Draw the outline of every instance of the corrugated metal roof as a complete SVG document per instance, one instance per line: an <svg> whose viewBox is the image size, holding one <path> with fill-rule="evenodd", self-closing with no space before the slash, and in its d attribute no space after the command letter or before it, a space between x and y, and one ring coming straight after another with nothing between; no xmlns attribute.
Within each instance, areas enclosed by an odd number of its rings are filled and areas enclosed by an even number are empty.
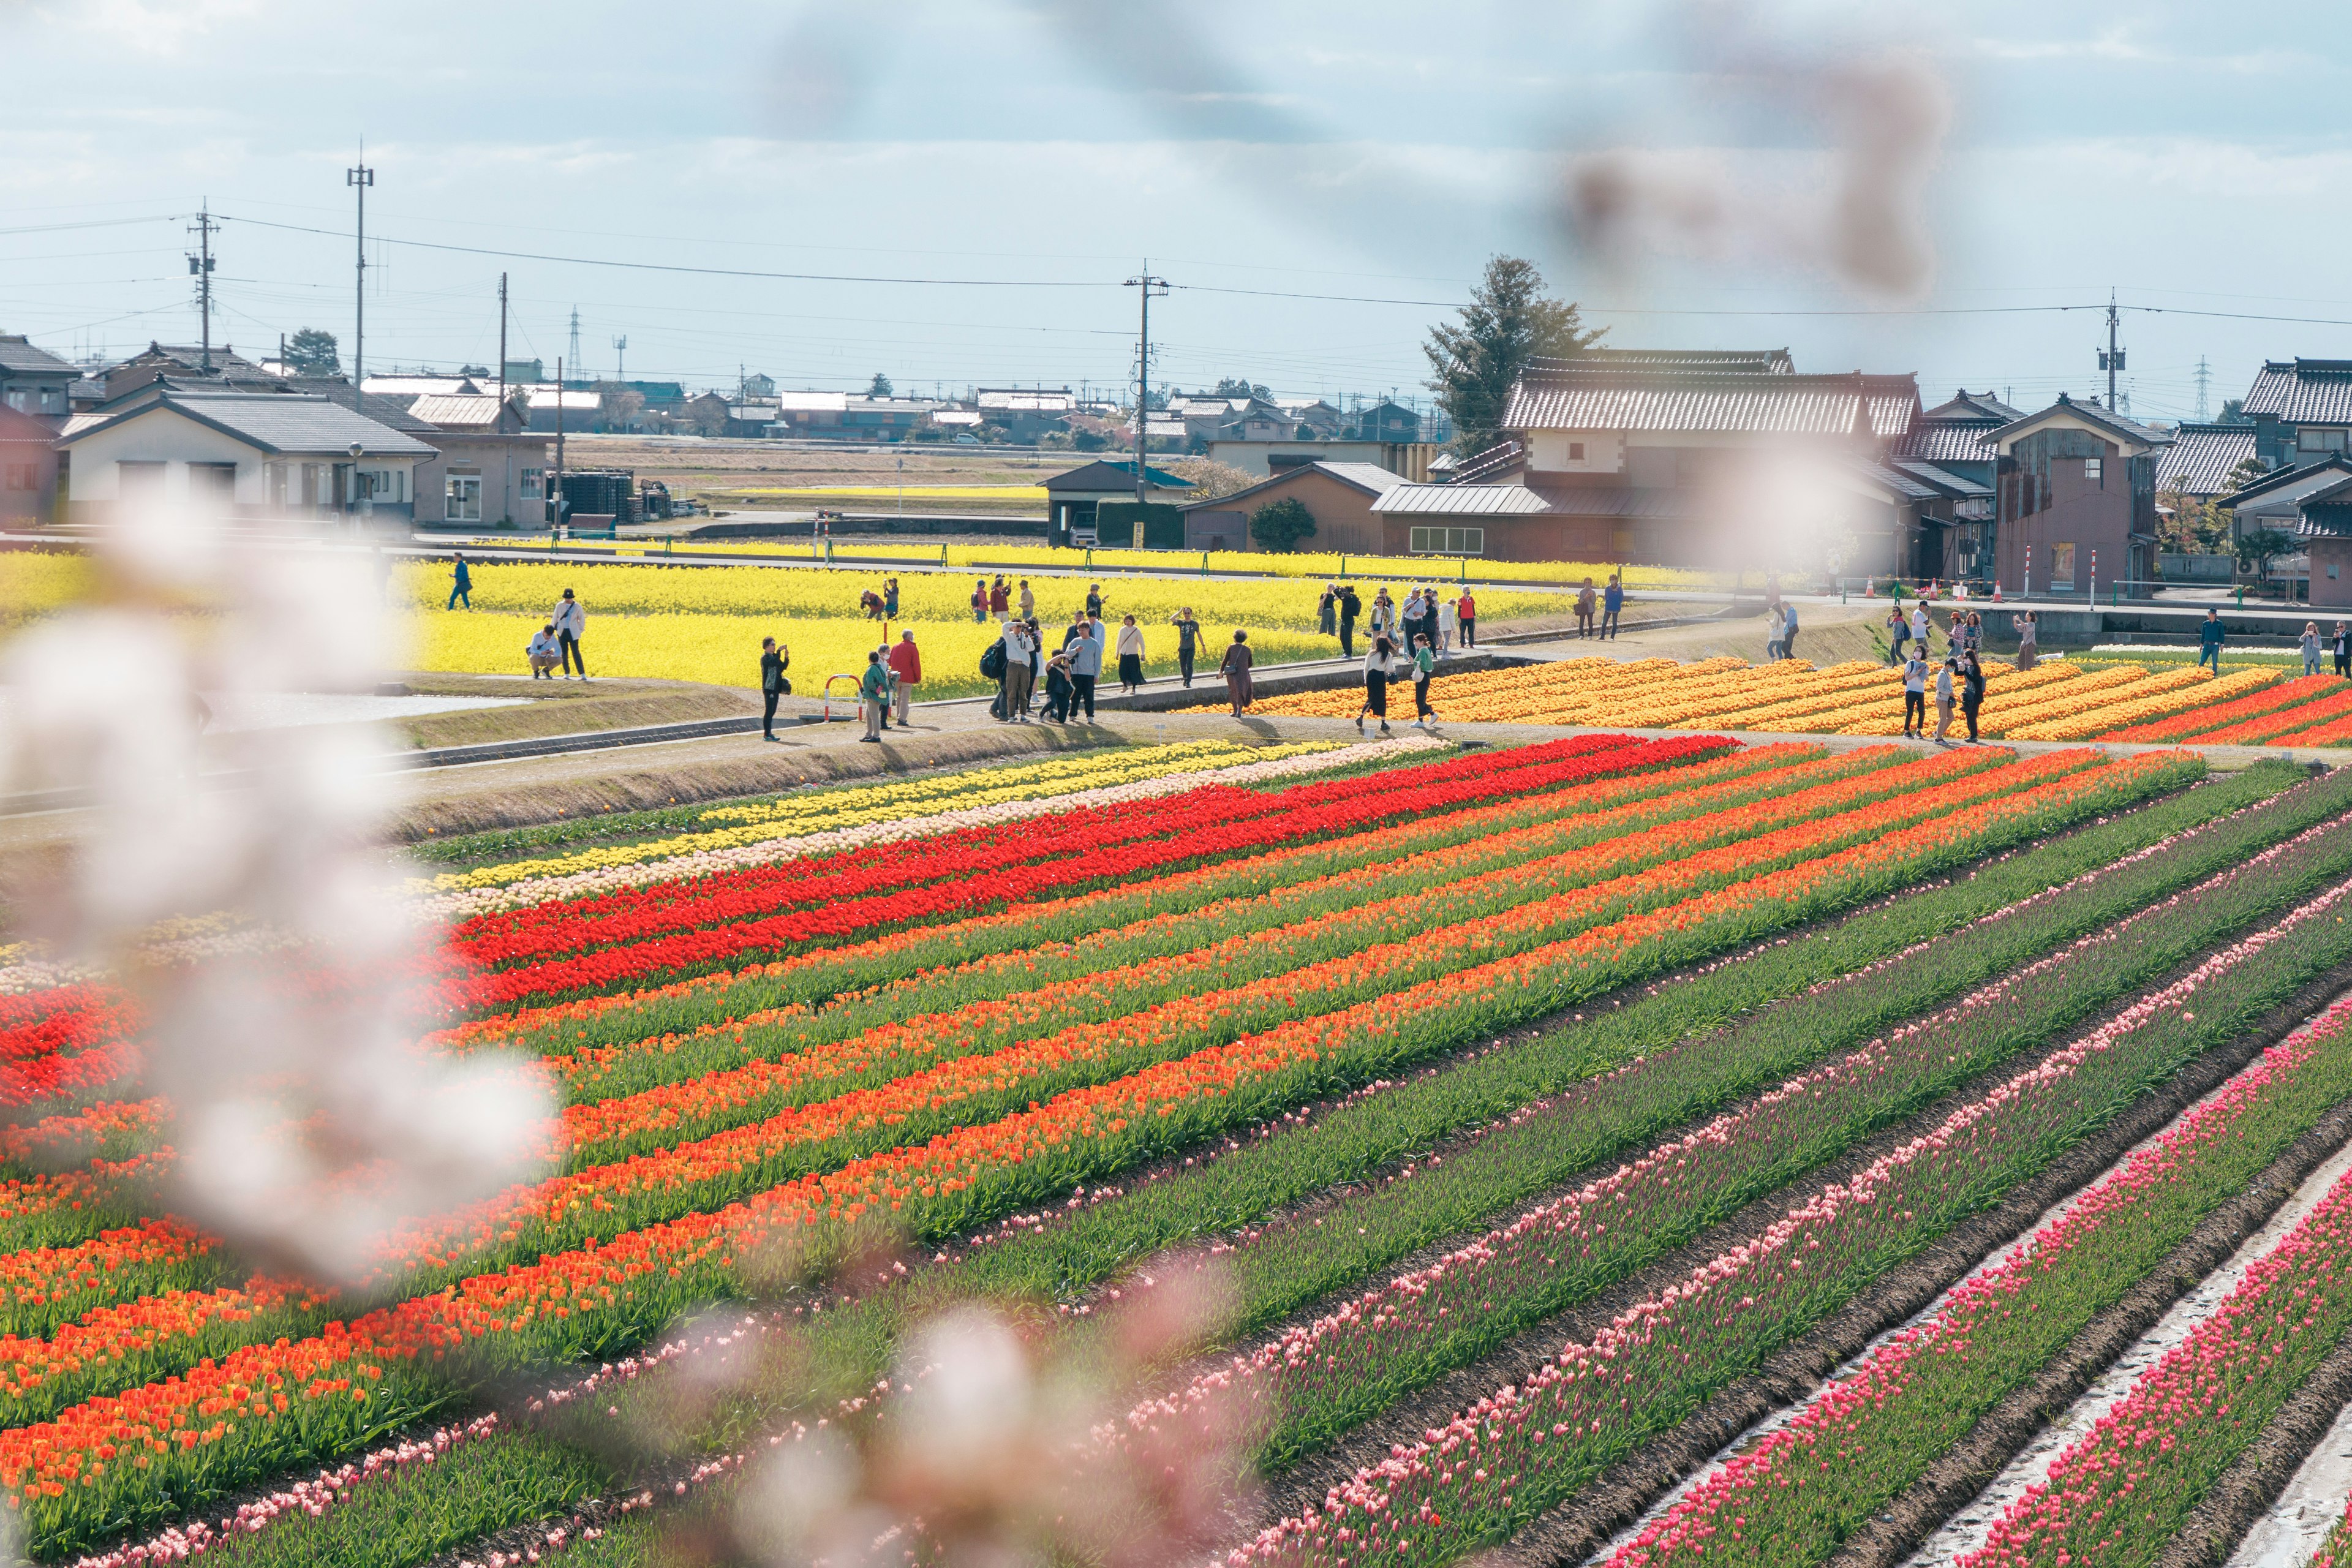
<svg viewBox="0 0 2352 1568"><path fill-rule="evenodd" d="M1802 375L1792 374L1718 374L1615 368L1589 369L1560 361L1562 368L1530 374L1513 388L1501 424L1511 429L1846 436L1862 429L1881 439L1901 437L1911 428L1919 410L1916 384L1911 376Z"/></svg>
<svg viewBox="0 0 2352 1568"><path fill-rule="evenodd" d="M1980 437L1994 426L1985 422L1955 423L1924 420L1893 448L1897 456L1934 464L1992 462L1998 455Z"/></svg>
<svg viewBox="0 0 2352 1568"><path fill-rule="evenodd" d="M424 395L416 398L407 412L416 419L437 427L448 429L488 428L498 422L501 404L495 395Z"/></svg>
<svg viewBox="0 0 2352 1568"><path fill-rule="evenodd" d="M1921 460L1906 457L1890 459L1890 465L1934 487L1955 499L1970 499L1989 497L1994 493L1990 487Z"/></svg>
<svg viewBox="0 0 2352 1568"><path fill-rule="evenodd" d="M2158 491L2172 489L2203 500L2224 493L2239 465L2255 457L2255 429L2250 425L2181 424L2172 445L2158 454L2155 481Z"/></svg>
<svg viewBox="0 0 2352 1568"><path fill-rule="evenodd" d="M164 408L221 430L270 453L346 454L352 442L360 443L366 456L433 457L433 447L324 399L295 395L173 395L97 420L60 439L77 440L99 429L133 421Z"/></svg>
<svg viewBox="0 0 2352 1568"><path fill-rule="evenodd" d="M800 391L783 391L775 395L773 400L780 412L845 412L847 406L848 393L843 392Z"/></svg>
<svg viewBox="0 0 2352 1568"><path fill-rule="evenodd" d="M1858 461L1852 465L1852 471L1855 476L1891 492L1896 497L1913 501L1927 501L1941 499L1941 493L1937 488L1901 469L1874 462Z"/></svg>
<svg viewBox="0 0 2352 1568"><path fill-rule="evenodd" d="M1612 486L1559 486L1540 488L1537 492L1547 500L1550 514L1570 517L1662 519L1682 519L1696 515L1686 494L1675 490Z"/></svg>
<svg viewBox="0 0 2352 1568"><path fill-rule="evenodd" d="M1394 485L1371 503L1369 510L1383 515L1444 516L1500 516L1540 514L1551 510L1543 497L1524 486L1510 484L1478 485L1455 482L1443 485L1403 483Z"/></svg>
<svg viewBox="0 0 2352 1568"><path fill-rule="evenodd" d="M2266 362L2252 385L2242 406L2248 416L2274 415L2287 423L2352 424L2352 361L2297 359L2288 362Z"/></svg>
<svg viewBox="0 0 2352 1568"><path fill-rule="evenodd" d="M560 389L542 387L530 391L527 406L534 410L554 410L560 406L567 412L575 411L593 412L601 409L602 395L575 389Z"/></svg>
<svg viewBox="0 0 2352 1568"><path fill-rule="evenodd" d="M1402 476L1377 464L1354 461L1318 461L1312 465L1335 477L1376 495L1381 495L1406 482Z"/></svg>

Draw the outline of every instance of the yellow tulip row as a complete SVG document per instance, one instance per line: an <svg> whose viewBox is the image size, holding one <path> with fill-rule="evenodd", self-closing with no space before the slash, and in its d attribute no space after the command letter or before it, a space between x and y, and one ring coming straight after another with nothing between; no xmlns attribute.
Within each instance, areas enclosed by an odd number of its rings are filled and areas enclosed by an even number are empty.
<svg viewBox="0 0 2352 1568"><path fill-rule="evenodd" d="M1108 748L1009 767L976 770L818 793L777 802L764 817L629 844L591 847L572 851L411 880L410 892L446 892L502 886L521 880L660 860L837 829L1139 782L1178 773L1213 770L1337 749L1338 742L1265 747L1216 741L1131 748ZM698 820L725 821L752 807L707 813Z"/></svg>
<svg viewBox="0 0 2352 1568"><path fill-rule="evenodd" d="M2274 683L2280 677L2275 669L2252 668L2217 679L2165 681L2161 676L2124 688L2123 700L2071 715L2050 718L2008 731L2014 739L2063 741L2088 737L2160 719L2198 707L2233 700ZM2193 668L2184 673L2194 677L2205 672Z"/></svg>

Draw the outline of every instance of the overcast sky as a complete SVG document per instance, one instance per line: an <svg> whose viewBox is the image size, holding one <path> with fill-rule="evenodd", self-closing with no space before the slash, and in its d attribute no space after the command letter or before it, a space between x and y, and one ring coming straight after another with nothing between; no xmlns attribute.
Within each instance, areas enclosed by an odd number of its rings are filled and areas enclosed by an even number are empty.
<svg viewBox="0 0 2352 1568"><path fill-rule="evenodd" d="M1024 5L982 0L825 5L297 0L0 0L0 326L68 354L195 339L184 226L204 200L221 216L215 338L257 352L306 325L352 337L352 203L343 180L363 137L377 178L369 210L368 368L491 361L499 272L511 275L513 356L566 354L573 307L588 370L640 377L731 385L740 364L792 385L1108 384L1131 375L1140 259L1179 287L1154 306L1155 380L1189 387L1239 374L1296 395L1419 391L1422 336L1496 251L1528 256L1621 346L1790 347L1801 370L1916 371L1931 403L1961 383L2032 402L2099 384L2097 310L2117 290L2135 414L2189 416L2204 357L2216 411L2267 356L2352 357L2352 8L2318 0L2239 13L2210 5L1580 3ZM1601 231L1571 198L1600 170L1631 196L1630 222ZM732 277L656 266L830 277Z"/></svg>

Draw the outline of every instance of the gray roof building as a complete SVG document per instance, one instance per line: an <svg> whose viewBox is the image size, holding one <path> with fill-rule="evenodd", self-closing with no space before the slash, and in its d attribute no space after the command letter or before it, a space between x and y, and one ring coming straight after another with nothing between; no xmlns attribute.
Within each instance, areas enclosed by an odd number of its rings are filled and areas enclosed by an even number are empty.
<svg viewBox="0 0 2352 1568"><path fill-rule="evenodd" d="M2233 476L2244 462L2257 459L2256 428L2251 424L2180 424L2172 445L2158 454L2156 482L2159 491L2175 490L2203 501L2228 492Z"/></svg>
<svg viewBox="0 0 2352 1568"><path fill-rule="evenodd" d="M76 421L76 427L60 439L60 446L73 446L163 409L229 436L270 456L344 456L356 442L362 457L430 457L435 449L425 442L324 398L289 394L205 393L168 391L128 407Z"/></svg>
<svg viewBox="0 0 2352 1568"><path fill-rule="evenodd" d="M1500 423L1506 429L1845 437L1890 441L1908 433L1920 412L1915 375L1801 374L1791 372L1743 373L1597 364L1580 360L1537 361L1514 388Z"/></svg>

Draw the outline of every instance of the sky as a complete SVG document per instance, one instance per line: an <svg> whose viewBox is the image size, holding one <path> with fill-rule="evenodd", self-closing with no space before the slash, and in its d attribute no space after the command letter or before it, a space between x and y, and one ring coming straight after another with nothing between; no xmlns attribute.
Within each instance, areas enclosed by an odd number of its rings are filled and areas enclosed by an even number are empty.
<svg viewBox="0 0 2352 1568"><path fill-rule="evenodd" d="M586 372L730 388L746 370L793 387L859 388L881 372L902 391L1132 383L1142 268L1173 285L1152 307L1153 384L1198 388L1236 374L1287 395L1425 395L1422 342L1498 253L1527 257L1619 347L1790 347L1801 370L1916 372L1931 405L1961 384L2029 405L2099 390L2109 290L2119 300L2129 410L2143 417L2193 417L2202 362L2209 411L2244 391L2263 358L2352 356L2352 6L2284 0L2252 14L2191 5L1645 0L1333 5L973 0L772 5L289 0L0 0L0 327L75 358L197 338L188 228L204 205L218 218L215 339L257 355L303 326L336 332L349 366L355 310L352 164L369 165L366 368L488 365L499 352L498 279L509 279L509 357L569 358L572 310Z"/></svg>

